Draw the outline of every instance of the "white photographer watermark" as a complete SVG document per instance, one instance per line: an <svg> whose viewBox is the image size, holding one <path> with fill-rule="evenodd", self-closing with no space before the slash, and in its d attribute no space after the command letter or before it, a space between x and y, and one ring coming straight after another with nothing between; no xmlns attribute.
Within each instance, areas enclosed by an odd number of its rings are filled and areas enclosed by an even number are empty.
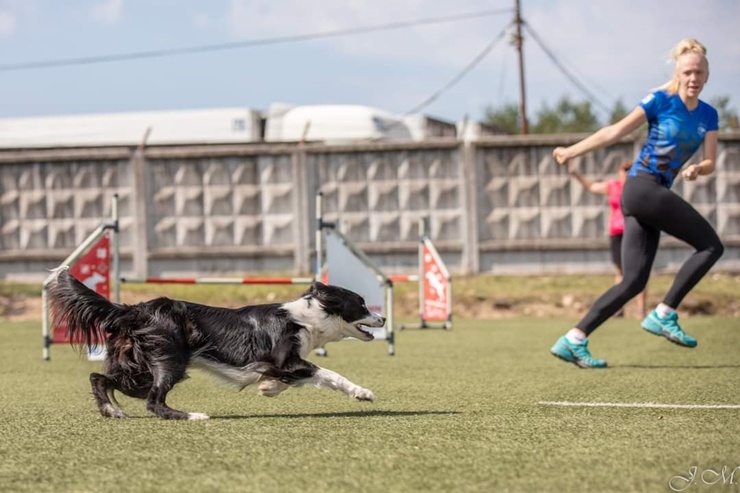
<svg viewBox="0 0 740 493"><path fill-rule="evenodd" d="M718 470L713 468L700 469L699 466L691 466L688 471L688 476L676 475L670 478L668 485L671 490L677 492L682 492L693 486L697 486L702 485L706 486L719 485L737 485L740 480L740 466L733 467L725 466Z"/></svg>

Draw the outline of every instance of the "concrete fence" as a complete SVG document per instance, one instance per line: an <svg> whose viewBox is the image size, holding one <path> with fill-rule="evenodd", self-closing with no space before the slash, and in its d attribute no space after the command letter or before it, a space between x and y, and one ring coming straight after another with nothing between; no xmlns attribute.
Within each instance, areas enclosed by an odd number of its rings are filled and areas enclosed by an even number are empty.
<svg viewBox="0 0 740 493"><path fill-rule="evenodd" d="M315 195L322 191L325 219L336 222L345 234L384 267L392 271L414 271L420 220L453 273L562 273L611 271L606 238L608 210L604 197L589 194L551 158L552 147L573 143L581 135L499 137L463 142L444 140L426 142L325 145L320 143L183 146L159 146L139 150L126 147L2 151L0 157L0 278L38 276L57 264L109 215L113 195L118 193L121 235L122 271L136 276L269 271L312 273L316 219ZM721 135L717 172L690 184L678 180L673 189L688 199L714 224L728 249L716 269L740 271L740 135ZM584 156L577 163L582 174L594 179L612 177L621 161L633 159L640 137L632 136L607 149ZM686 247L667 237L656 262L656 269L674 270L689 253Z"/></svg>

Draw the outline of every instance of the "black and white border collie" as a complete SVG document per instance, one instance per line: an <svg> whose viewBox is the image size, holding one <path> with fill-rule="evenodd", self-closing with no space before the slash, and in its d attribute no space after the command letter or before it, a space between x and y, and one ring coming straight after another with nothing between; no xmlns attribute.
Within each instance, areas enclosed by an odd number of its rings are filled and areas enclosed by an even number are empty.
<svg viewBox="0 0 740 493"><path fill-rule="evenodd" d="M205 414L179 411L168 406L165 400L174 385L186 378L186 370L192 366L207 370L242 388L258 382L261 395L276 396L289 387L308 384L340 391L361 401L375 401L373 392L357 385L335 372L318 366L304 359L311 351L328 343L350 337L369 342L374 336L362 327L383 327L385 318L368 310L362 297L347 289L315 282L299 299L290 302L249 306L234 309L210 306L161 297L134 305L116 304L88 288L72 276L66 266L54 271L46 286L51 315L55 324L66 325L70 340L88 344L105 339L107 352L102 373L92 373L90 377L93 394L102 416L124 419L128 415L118 407L113 394L117 390L130 397L145 399L149 411L164 419L199 420L210 418Z"/></svg>

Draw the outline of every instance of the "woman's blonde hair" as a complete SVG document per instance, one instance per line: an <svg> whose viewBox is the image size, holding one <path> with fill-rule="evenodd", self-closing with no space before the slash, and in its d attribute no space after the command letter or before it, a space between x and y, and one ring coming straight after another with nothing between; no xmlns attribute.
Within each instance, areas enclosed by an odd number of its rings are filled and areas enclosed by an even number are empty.
<svg viewBox="0 0 740 493"><path fill-rule="evenodd" d="M675 65L681 56L692 53L701 55L706 58L707 51L705 46L697 40L693 38L685 38L677 43L671 52L670 59ZM669 81L658 88L673 93L679 92L678 82L674 76Z"/></svg>

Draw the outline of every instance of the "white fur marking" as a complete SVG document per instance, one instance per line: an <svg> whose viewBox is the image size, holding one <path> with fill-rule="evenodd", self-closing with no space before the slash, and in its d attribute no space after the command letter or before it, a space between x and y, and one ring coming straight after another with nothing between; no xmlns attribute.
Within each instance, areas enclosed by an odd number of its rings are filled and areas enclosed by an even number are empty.
<svg viewBox="0 0 740 493"><path fill-rule="evenodd" d="M346 323L339 317L329 317L316 299L301 298L291 302L284 303L281 307L289 313L292 320L306 329L299 334L301 341L300 355L305 358L314 348L322 347L328 343L339 341L346 337L353 335L354 327Z"/></svg>
<svg viewBox="0 0 740 493"><path fill-rule="evenodd" d="M372 336L358 329L355 325L365 325L371 327L382 327L385 323L385 318L375 313L369 313L367 317L363 319L349 322L338 316L328 316L317 299L309 299L304 297L294 301L282 304L282 308L289 312L293 321L303 326L307 329L308 334L301 334L302 343L301 354L305 358L313 349L324 346L329 342L335 342L347 338L355 338L366 342L372 340Z"/></svg>
<svg viewBox="0 0 740 493"><path fill-rule="evenodd" d="M109 417L116 418L126 418L128 417L127 413L122 410L117 409L110 404L104 404L102 407L102 414Z"/></svg>
<svg viewBox="0 0 740 493"><path fill-rule="evenodd" d="M256 383L263 376L258 373L245 371L241 368L228 365L203 358L196 357L191 360L191 365L206 371L223 379L231 383L244 387Z"/></svg>
<svg viewBox="0 0 740 493"><path fill-rule="evenodd" d="M211 418L207 415L203 413L188 413L188 420L192 421L207 420Z"/></svg>
<svg viewBox="0 0 740 493"><path fill-rule="evenodd" d="M259 388L259 392L262 396L271 397L275 397L281 393L290 386L286 384L277 380L265 380L260 383Z"/></svg>
<svg viewBox="0 0 740 493"><path fill-rule="evenodd" d="M320 388L327 388L340 391L351 397L364 401L375 401L375 396L371 390L360 387L341 375L333 371L324 368L320 368L313 377L307 380L308 383Z"/></svg>

